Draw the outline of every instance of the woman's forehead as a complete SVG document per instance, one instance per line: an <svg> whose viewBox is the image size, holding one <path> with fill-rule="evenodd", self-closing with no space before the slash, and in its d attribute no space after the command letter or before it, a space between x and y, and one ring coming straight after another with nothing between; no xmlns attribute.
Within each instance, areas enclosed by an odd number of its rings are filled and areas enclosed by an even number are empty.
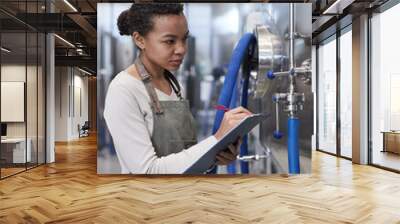
<svg viewBox="0 0 400 224"><path fill-rule="evenodd" d="M151 32L154 32L158 34L158 35L165 36L171 35L176 36L182 36L187 35L188 31L188 28L186 19L184 15L163 15L161 16L157 16L153 18L153 28Z"/></svg>

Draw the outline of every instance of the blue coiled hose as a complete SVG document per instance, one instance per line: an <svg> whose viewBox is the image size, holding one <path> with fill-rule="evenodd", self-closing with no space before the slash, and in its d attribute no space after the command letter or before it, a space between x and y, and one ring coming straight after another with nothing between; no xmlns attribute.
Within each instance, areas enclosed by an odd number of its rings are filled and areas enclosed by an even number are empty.
<svg viewBox="0 0 400 224"><path fill-rule="evenodd" d="M251 33L247 33L242 36L234 50L228 67L228 71L222 88L220 96L218 100L218 104L229 108L231 102L234 91L236 91L235 87L239 70L245 56L247 56L249 46L255 42L256 40L255 36ZM216 114L212 133L215 134L218 129L219 128L224 115L224 111L220 110ZM247 106L247 99L248 79L244 80L242 98L242 107L245 102L245 106ZM243 138L243 143L241 147L241 155L245 153L247 154L247 136ZM246 169L242 169L242 174L244 170L248 174L248 164ZM212 173L216 173L216 168L210 172ZM240 163L246 166L247 162L243 163Z"/></svg>

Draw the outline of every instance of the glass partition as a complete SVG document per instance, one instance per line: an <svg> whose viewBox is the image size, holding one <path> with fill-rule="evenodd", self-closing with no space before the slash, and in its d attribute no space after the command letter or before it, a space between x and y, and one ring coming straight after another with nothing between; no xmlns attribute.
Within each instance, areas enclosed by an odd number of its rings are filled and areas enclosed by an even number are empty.
<svg viewBox="0 0 400 224"><path fill-rule="evenodd" d="M30 162L31 154L30 150L27 151L26 131L26 87L27 67L26 63L27 59L27 50L26 46L27 38L26 32L12 32L6 33L2 32L1 37L2 54L1 61L1 108L0 106L1 114L2 131L1 148L2 168L1 173L3 178L4 177L26 170L26 162Z"/></svg>
<svg viewBox="0 0 400 224"><path fill-rule="evenodd" d="M29 13L43 13L45 9L44 6L45 1L1 1L0 7L14 8L15 12L10 14L0 11L0 47L1 45L0 70L1 91L0 106L1 133L0 156L0 178L4 178L36 166L45 162L45 69L44 69L46 56L45 47L46 42L45 35L35 28L16 18L22 18Z"/></svg>
<svg viewBox="0 0 400 224"><path fill-rule="evenodd" d="M318 51L318 121L318 150L336 154L337 143L336 134L336 93L337 95L336 86L336 37L334 36L319 46Z"/></svg>

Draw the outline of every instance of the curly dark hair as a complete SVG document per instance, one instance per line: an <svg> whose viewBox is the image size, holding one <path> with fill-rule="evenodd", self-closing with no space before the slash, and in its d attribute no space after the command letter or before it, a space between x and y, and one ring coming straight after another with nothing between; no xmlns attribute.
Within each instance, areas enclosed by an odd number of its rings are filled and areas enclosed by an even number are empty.
<svg viewBox="0 0 400 224"><path fill-rule="evenodd" d="M178 15L182 14L183 10L183 5L178 3L134 3L130 8L124 11L119 15L117 23L120 35L132 35L133 32L137 32L144 37L153 27L152 17L159 15Z"/></svg>

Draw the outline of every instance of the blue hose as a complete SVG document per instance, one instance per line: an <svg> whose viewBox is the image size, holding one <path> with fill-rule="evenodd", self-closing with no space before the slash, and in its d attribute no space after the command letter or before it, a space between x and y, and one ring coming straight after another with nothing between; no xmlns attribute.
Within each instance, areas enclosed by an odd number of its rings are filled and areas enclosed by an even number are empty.
<svg viewBox="0 0 400 224"><path fill-rule="evenodd" d="M292 174L300 174L299 155L298 132L299 126L299 119L297 118L289 118L288 121L288 153L289 173Z"/></svg>
<svg viewBox="0 0 400 224"><path fill-rule="evenodd" d="M246 33L241 38L233 51L231 59L228 68L227 75L225 76L225 80L218 100L218 104L226 107L230 106L232 95L236 89L234 88L236 84L237 78L238 73L243 60L247 54L249 46L256 41L255 36L251 33ZM224 115L224 111L218 110L215 117L213 129L212 133L215 134L219 128L222 121ZM208 173L216 173L216 168L215 168ZM247 103L247 97L242 99L242 101L246 98L246 105ZM246 89L246 97L247 95L247 87Z"/></svg>
<svg viewBox="0 0 400 224"><path fill-rule="evenodd" d="M231 101L232 94L237 79L237 75L239 71L244 56L246 56L249 45L255 41L255 36L251 33L247 33L242 36L232 54L232 56L228 67L228 71L222 88L220 96L218 100L218 104L223 106L228 107ZM220 126L224 113L224 111L220 110L216 114L213 129L213 133L214 135Z"/></svg>
<svg viewBox="0 0 400 224"><path fill-rule="evenodd" d="M238 95L236 89L237 91L237 83L235 83L234 89L232 95L233 93L231 100L229 108L232 109L236 107L237 97ZM233 161L229 164L228 163L227 170L228 174L236 174L236 161L237 160Z"/></svg>

